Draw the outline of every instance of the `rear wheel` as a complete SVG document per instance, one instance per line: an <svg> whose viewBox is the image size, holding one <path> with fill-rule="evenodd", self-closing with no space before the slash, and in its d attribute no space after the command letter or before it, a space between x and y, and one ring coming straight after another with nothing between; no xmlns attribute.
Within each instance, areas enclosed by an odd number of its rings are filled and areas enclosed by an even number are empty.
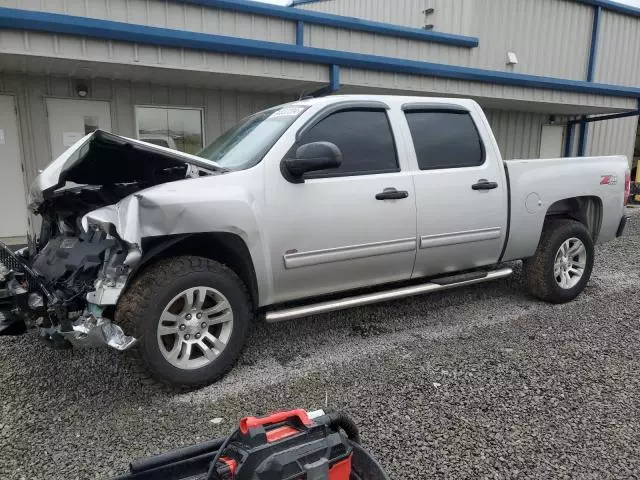
<svg viewBox="0 0 640 480"><path fill-rule="evenodd" d="M234 272L222 264L205 258L185 256L162 261L142 273L123 296L119 304L116 318L123 328L138 339L137 354L146 370L156 379L173 387L194 388L214 382L228 371L238 358L247 336L252 316L252 305L245 286Z"/></svg>
<svg viewBox="0 0 640 480"><path fill-rule="evenodd" d="M564 303L576 298L583 290L589 280L592 271L594 260L594 247L590 234L583 224L576 221L565 219L549 220L545 223L538 248L534 256L524 261L526 284L529 292L536 297L552 303Z"/></svg>

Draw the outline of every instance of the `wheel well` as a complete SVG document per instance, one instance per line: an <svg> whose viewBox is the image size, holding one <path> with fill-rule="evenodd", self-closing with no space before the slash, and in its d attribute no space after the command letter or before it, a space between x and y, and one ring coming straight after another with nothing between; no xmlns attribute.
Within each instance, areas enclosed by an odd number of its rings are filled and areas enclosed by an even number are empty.
<svg viewBox="0 0 640 480"><path fill-rule="evenodd" d="M593 240L596 241L601 228L602 216L602 202L600 198L591 196L585 196L581 197L574 197L561 200L556 202L550 206L546 214L546 218L566 218L578 221L584 225L590 233Z"/></svg>
<svg viewBox="0 0 640 480"><path fill-rule="evenodd" d="M220 232L222 233L203 233L183 235L174 235L159 237L151 237L143 239L142 248L145 253L134 271L132 277L140 271L161 260L182 255L191 255L203 257L220 262L233 270L246 285L250 293L254 308L258 308L259 294L255 270L248 247L242 238L236 234Z"/></svg>

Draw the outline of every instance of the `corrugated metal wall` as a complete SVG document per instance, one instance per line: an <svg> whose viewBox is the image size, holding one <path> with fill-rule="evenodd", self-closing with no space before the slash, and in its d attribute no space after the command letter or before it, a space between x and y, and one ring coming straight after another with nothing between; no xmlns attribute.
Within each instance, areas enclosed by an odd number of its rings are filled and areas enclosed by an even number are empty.
<svg viewBox="0 0 640 480"><path fill-rule="evenodd" d="M153 26L216 34L286 43L295 43L295 22L276 18L227 11L201 6L162 0L0 0L0 6L7 7L51 12Z"/></svg>
<svg viewBox="0 0 640 480"><path fill-rule="evenodd" d="M300 5L303 9L346 15L409 26L422 27L426 22L433 23L438 31L476 36L480 38L480 47L469 49L439 45L418 41L392 38L363 32L350 32L327 27L310 25L305 29L307 45L322 48L340 49L360 53L367 53L496 70L580 80L586 79L593 12L593 8L576 2L556 0L437 0L426 3L422 0L333 0ZM519 62L515 67L506 65L508 51L516 52ZM426 6L435 7L435 13L427 19L422 12Z"/></svg>
<svg viewBox="0 0 640 480"><path fill-rule="evenodd" d="M211 141L238 122L242 118L266 107L286 102L293 99L281 95L249 93L182 87L170 87L152 84L98 79L92 81L87 99L104 100L109 101L111 106L112 130L116 133L131 137L136 137L135 119L134 114L136 105L154 105L204 108L204 125L206 141ZM49 136L49 128L45 105L45 97L77 98L73 80L68 78L0 74L0 93L10 93L16 96L19 113L22 147L26 169L27 183L31 182L39 169L44 168L52 159Z"/></svg>
<svg viewBox="0 0 640 480"><path fill-rule="evenodd" d="M499 146L502 155L504 159L521 159L536 158L539 156L542 125L548 123L549 115L545 115L527 112L518 112L494 110L485 110L486 114Z"/></svg>
<svg viewBox="0 0 640 480"><path fill-rule="evenodd" d="M638 117L629 117L625 118L600 122L594 122L589 125L586 155L592 156L603 155L626 155L631 162L633 156L636 134L638 130Z"/></svg>
<svg viewBox="0 0 640 480"><path fill-rule="evenodd" d="M471 97L477 99L499 99L512 100L516 102L545 103L546 112L561 114L570 114L575 112L575 106L586 105L611 109L623 110L636 108L636 100L632 98L615 97L576 93L557 90L540 89L431 77L347 68L341 68L341 75L342 92L350 93L374 93L403 94L412 93L424 95L439 95Z"/></svg>
<svg viewBox="0 0 640 480"><path fill-rule="evenodd" d="M542 126L549 123L549 114L484 109L500 148L503 158L508 159L516 159L539 158ZM636 133L638 128L638 116L614 120L591 123L588 128L588 137L585 152L585 156L618 155L625 155L630 161L633 157L633 153ZM580 128L578 124L574 127L572 156L577 154ZM574 117L556 116L556 124L562 124Z"/></svg>
<svg viewBox="0 0 640 480"><path fill-rule="evenodd" d="M418 28L422 28L427 23L435 24L435 30L451 33L457 33L471 35L471 30L473 9L471 8L476 0L357 0L330 0L313 3L303 4L295 7L308 10L336 14ZM427 7L433 7L435 12L427 17L423 12Z"/></svg>
<svg viewBox="0 0 640 480"><path fill-rule="evenodd" d="M161 47L78 37L0 29L0 53L35 56L51 59L59 58L92 62L83 68L92 76L108 76L117 71L111 64L120 64L159 68L153 77L169 83L162 78L168 72L179 72L181 76L183 71L205 72L243 76L245 84L235 83L236 88L259 89L266 78L288 81L299 81L298 94L315 90L303 82L327 83L329 79L329 70L327 66L300 62L294 62L166 47ZM343 68L341 72L341 82L343 86L366 87L385 89L396 93L415 92L430 94L511 99L523 102L541 102L554 104L558 106L585 105L614 109L635 108L635 100L627 98L574 93L562 91L509 86L467 81ZM34 73L57 71L55 61L47 67L38 70ZM220 83L216 76L212 76L211 81Z"/></svg>
<svg viewBox="0 0 640 480"><path fill-rule="evenodd" d="M155 67L168 69L241 75L259 78L267 77L281 79L295 79L303 81L327 82L329 77L328 68L308 63L228 54L171 47L147 45L125 42L85 38L85 37L15 30L0 29L0 53L8 53L14 55L28 55L49 58L59 58L116 64Z"/></svg>
<svg viewBox="0 0 640 480"><path fill-rule="evenodd" d="M585 79L593 8L579 3L557 0L435 0L428 4L436 9L432 19L422 13L426 6L423 0L334 0L303 5L300 7L366 18L420 28L428 21L433 21L438 31L472 35L480 37L480 47L471 49L455 47L361 32L350 31L309 24L305 24L305 43L310 46L475 67L503 71L510 71L570 79ZM295 43L295 25L292 21L220 10L214 8L161 0L0 0L0 6L47 11L154 26L286 43ZM507 51L515 51L520 59L517 66L506 65Z"/></svg>
<svg viewBox="0 0 640 480"><path fill-rule="evenodd" d="M604 10L601 15L601 20L596 60L595 82L620 84L627 86L640 86L640 19Z"/></svg>

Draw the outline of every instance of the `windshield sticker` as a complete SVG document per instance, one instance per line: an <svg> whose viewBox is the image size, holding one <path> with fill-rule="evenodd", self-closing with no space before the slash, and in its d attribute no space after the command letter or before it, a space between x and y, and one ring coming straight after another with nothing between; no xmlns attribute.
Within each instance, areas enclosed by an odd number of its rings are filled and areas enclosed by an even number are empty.
<svg viewBox="0 0 640 480"><path fill-rule="evenodd" d="M292 116L296 117L304 111L304 107L286 107L288 108L283 108L273 113L269 118L289 117Z"/></svg>

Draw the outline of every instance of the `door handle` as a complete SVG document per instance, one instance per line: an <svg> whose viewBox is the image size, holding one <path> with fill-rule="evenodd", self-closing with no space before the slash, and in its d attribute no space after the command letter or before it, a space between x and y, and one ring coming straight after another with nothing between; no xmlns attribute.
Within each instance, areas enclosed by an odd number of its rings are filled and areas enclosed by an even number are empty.
<svg viewBox="0 0 640 480"><path fill-rule="evenodd" d="M385 188L383 192L379 193L375 196L376 200L395 200L408 198L409 194L407 191L400 191L394 188Z"/></svg>
<svg viewBox="0 0 640 480"><path fill-rule="evenodd" d="M480 179L477 183L472 185L472 189L475 190L489 190L496 189L499 185L495 182L491 182L485 179Z"/></svg>

